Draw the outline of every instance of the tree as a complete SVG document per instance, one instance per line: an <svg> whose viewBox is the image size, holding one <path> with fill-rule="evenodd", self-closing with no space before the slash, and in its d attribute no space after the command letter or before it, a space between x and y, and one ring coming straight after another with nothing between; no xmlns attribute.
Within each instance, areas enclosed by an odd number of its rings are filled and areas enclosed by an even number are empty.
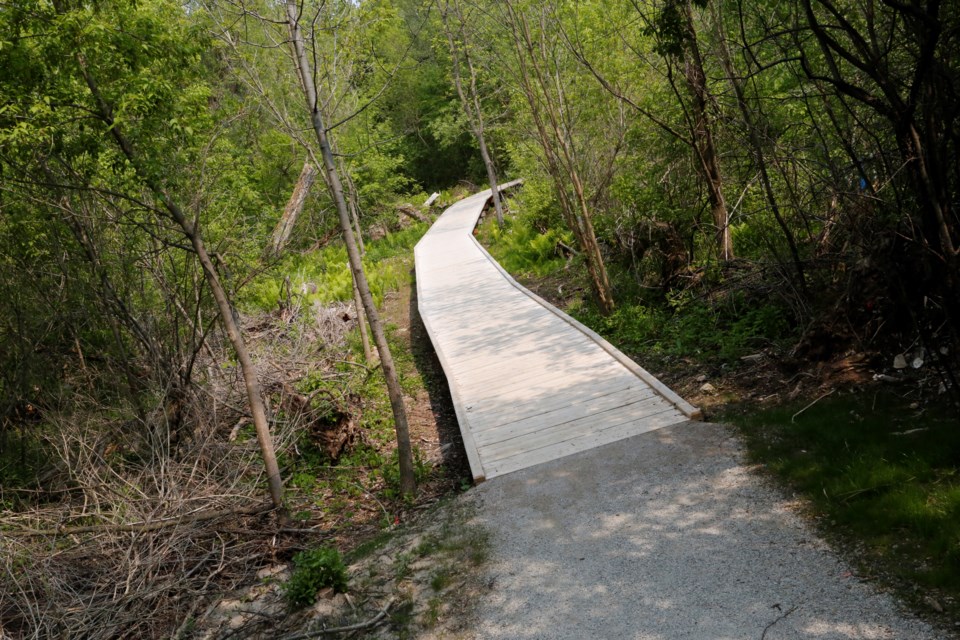
<svg viewBox="0 0 960 640"><path fill-rule="evenodd" d="M728 209L723 188L723 180L712 120L709 111L712 100L707 83L707 78L693 17L693 0L666 0L657 13L651 26L658 40L657 50L661 55L677 61L682 65L683 75L690 98L690 112L687 118L691 139L694 144L695 164L706 186L712 216L716 230L716 240L720 259L731 260L734 254ZM695 0L696 5L705 6L708 0ZM636 0L632 0L639 12L640 8Z"/></svg>
<svg viewBox="0 0 960 640"><path fill-rule="evenodd" d="M19 25L21 32L43 34L32 54L56 72L43 75L44 94L20 94L18 106L38 116L33 126L24 120L22 129L9 131L3 142L12 152L25 153L24 136L45 141L49 155L34 154L20 167L24 181L68 191L102 192L137 205L159 221L174 224L203 269L203 276L218 309L220 320L237 356L243 376L249 406L265 466L271 500L276 508L282 507L283 488L255 366L249 354L226 289L201 231L198 215L191 216L177 201L166 166L175 165L179 139L164 132L190 109L199 94L192 94L198 43L189 39L180 7L160 0L111 12L109 7L69 7L61 2L35 12ZM100 261L82 227L75 228L95 269ZM50 185L52 161L61 165L70 183ZM161 78L152 76L153 69L167 64L182 65ZM102 287L111 298L109 278L101 278ZM78 123L75 129L64 128L63 121ZM192 135L190 125L184 122L182 132Z"/></svg>
<svg viewBox="0 0 960 640"><path fill-rule="evenodd" d="M352 272L372 331L386 381L395 423L399 456L401 491L407 495L413 495L416 489L409 432L403 400L403 393L376 306L364 273L362 261L351 224L350 215L329 139L329 132L325 125L303 34L300 21L301 11L295 0L288 0L286 4L286 20L290 35L290 44L293 50L293 60L298 74L313 130L320 150L326 181L338 213L342 235L347 250Z"/></svg>
<svg viewBox="0 0 960 640"><path fill-rule="evenodd" d="M460 0L445 0L440 7L441 19L451 58L451 72L456 90L472 131L477 140L483 162L486 170L498 225L503 228L503 211L496 170L488 148L486 137L486 127L477 78L477 72L470 49L471 44L467 34L467 20ZM468 82L465 89L461 74L461 66L466 67Z"/></svg>
<svg viewBox="0 0 960 640"><path fill-rule="evenodd" d="M529 18L516 0L506 0L503 4L505 22L509 28L515 54L517 82L535 126L538 141L544 155L545 164L553 182L565 221L577 240L578 246L584 255L592 289L602 313L608 314L613 311L615 304L609 279L594 229L592 215L579 165L578 153L573 138L573 132L568 118L571 112L567 100L565 70L560 66L558 34L554 22L556 17L547 5L535 6ZM531 29L530 19L535 21L536 29Z"/></svg>

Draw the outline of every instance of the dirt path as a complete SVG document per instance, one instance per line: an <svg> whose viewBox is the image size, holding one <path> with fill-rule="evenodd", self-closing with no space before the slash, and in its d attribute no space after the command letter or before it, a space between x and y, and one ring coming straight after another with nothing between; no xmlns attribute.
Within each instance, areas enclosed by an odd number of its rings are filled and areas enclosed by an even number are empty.
<svg viewBox="0 0 960 640"><path fill-rule="evenodd" d="M684 423L495 479L471 492L479 507L476 521L491 532L491 561L487 568L491 589L482 602L475 631L478 638L528 639L539 638L632 638L645 640L722 639L931 640L945 636L899 610L893 599L863 581L825 545L796 512L797 507L743 464L740 446L728 428L704 423Z"/></svg>

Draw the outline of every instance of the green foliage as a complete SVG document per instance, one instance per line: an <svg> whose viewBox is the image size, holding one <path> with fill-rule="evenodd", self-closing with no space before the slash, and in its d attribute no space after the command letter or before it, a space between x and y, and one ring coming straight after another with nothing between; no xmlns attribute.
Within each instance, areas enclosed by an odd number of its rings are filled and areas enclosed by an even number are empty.
<svg viewBox="0 0 960 640"><path fill-rule="evenodd" d="M380 472L385 482L386 486L384 493L388 498L395 499L401 497L399 459L399 454L398 450L394 450L388 462L380 468ZM419 484L426 480L430 474L431 468L422 451L419 447L414 446L413 451L415 480Z"/></svg>
<svg viewBox="0 0 960 640"><path fill-rule="evenodd" d="M346 591L348 583L347 568L338 550L331 547L319 547L321 548L299 552L293 559L294 569L288 581L283 587L284 595L292 607L299 608L312 604L316 599L316 594L320 589L330 587L337 593Z"/></svg>
<svg viewBox="0 0 960 640"><path fill-rule="evenodd" d="M766 466L801 492L843 533L864 542L870 554L887 559L884 564L893 574L921 584L949 589L952 594L960 594L960 442L953 409L948 406L918 410L896 394L875 391L852 395L840 395L824 399L795 416L809 401L760 412L733 409L721 417L739 425L746 435L751 457Z"/></svg>
<svg viewBox="0 0 960 640"><path fill-rule="evenodd" d="M558 243L562 242L569 247L572 240L569 233L551 229L539 233L530 223L527 217L505 219L504 228L500 229L492 218L487 221L482 230L482 240L494 257L511 274L539 277L545 276L562 268L566 263L566 259L558 250Z"/></svg>
<svg viewBox="0 0 960 640"><path fill-rule="evenodd" d="M712 303L688 295L673 297L668 305L635 303L623 303L610 316L603 316L589 303L571 310L577 318L628 352L662 354L679 357L693 357L703 362L729 363L760 348L784 342L795 335L788 319L788 312L772 301L743 302L742 296L735 295Z"/></svg>
<svg viewBox="0 0 960 640"><path fill-rule="evenodd" d="M353 285L346 250L342 243L337 242L310 253L288 253L278 262L243 289L239 295L239 303L246 309L272 310L287 297L286 278L290 279L289 290L291 296L297 295L307 303L325 304L353 300ZM380 306L386 293L399 289L402 284L409 281L409 265L413 247L427 229L425 224L419 223L365 244L367 252L364 258L364 268L375 302ZM315 286L316 293L308 293Z"/></svg>

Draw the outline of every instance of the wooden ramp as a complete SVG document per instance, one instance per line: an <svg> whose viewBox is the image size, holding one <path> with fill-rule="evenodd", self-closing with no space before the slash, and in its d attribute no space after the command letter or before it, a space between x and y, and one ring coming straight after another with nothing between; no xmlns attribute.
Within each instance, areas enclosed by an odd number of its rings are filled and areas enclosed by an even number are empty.
<svg viewBox="0 0 960 640"><path fill-rule="evenodd" d="M488 190L458 202L446 210L416 246L415 253L419 311L445 371L474 478L477 482L700 416L695 409L595 333L515 282L471 235L491 194Z"/></svg>

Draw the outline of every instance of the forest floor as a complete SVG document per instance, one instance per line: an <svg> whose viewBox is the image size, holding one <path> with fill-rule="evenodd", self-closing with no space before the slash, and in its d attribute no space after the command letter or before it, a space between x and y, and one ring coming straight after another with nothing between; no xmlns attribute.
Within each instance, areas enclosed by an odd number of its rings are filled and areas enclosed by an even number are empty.
<svg viewBox="0 0 960 640"><path fill-rule="evenodd" d="M384 294L382 317L388 327L392 348L402 370L407 362L406 378L419 377L417 384L404 384L411 440L419 456L420 480L416 498L410 501L396 500L376 504L377 498L369 493L348 494L338 510L356 512L381 510L390 515L391 521L370 517L342 523L324 543L343 550L350 584L345 594L322 588L315 603L302 608L290 608L284 590L295 568L290 562L278 562L260 569L256 581L221 599L193 636L213 639L244 638L308 637L312 633L339 628L344 637L409 638L465 638L478 593L488 588L481 572L474 570L485 562L489 551L488 530L471 522L475 508L458 495L471 486L471 478L446 380L416 307L416 289L412 258L404 259L410 278L401 281L398 289ZM393 443L382 445L381 454L389 458Z"/></svg>
<svg viewBox="0 0 960 640"><path fill-rule="evenodd" d="M492 599L507 605L511 584L520 585L515 604L534 587L507 565L522 562L533 540L507 540L497 532L500 503L492 483L460 496L470 485L470 476L446 381L416 308L416 290L411 261L406 264L399 288L383 295L383 314L407 378L419 377L419 383L405 385L412 440L421 453L423 465L420 492L415 502L379 501L368 494L354 492L337 510L374 514L338 522L326 542L344 551L351 583L346 594L323 589L314 605L291 611L284 597L284 584L288 583L294 566L285 560L260 569L257 582L226 597L206 619L196 638L269 637L304 638L323 629L350 637L472 638L477 635L519 637L525 619L520 611L503 618L482 603ZM790 370L783 367L775 350L761 349L731 366L692 357L624 351L685 398L703 409L708 420L739 422L739 416L755 416L789 407L789 415L822 423L833 393L869 395L887 394L891 388L910 401L917 395L909 385L890 386L874 380L876 357L851 352L828 361L793 363ZM919 615L944 630L936 637L951 637L958 621L955 591L910 578L897 563L916 568L935 563L928 548L890 555L890 545L860 540L836 520L843 518L812 499L787 476L778 478L774 447L763 450L768 432L764 427L741 426L739 437L747 447L734 446L749 472L736 480L738 488L753 487L766 502L790 505L783 517L826 538L844 559L843 573L858 576L858 582L891 589ZM566 270L538 276L515 274L523 284L563 309L582 292L582 286ZM806 612L793 614L788 606L777 615L796 615L796 625L816 609L807 603ZM805 454L806 443L784 439L784 445ZM547 564L562 568L569 559L553 558ZM388 457L393 444L381 441L381 454ZM847 404L840 409L828 409L847 419ZM547 624L552 622L533 617L529 624ZM875 632L862 625L863 638ZM842 432L842 436L854 442L854 433ZM518 502L516 517L527 508ZM763 488L769 484L792 489Z"/></svg>

